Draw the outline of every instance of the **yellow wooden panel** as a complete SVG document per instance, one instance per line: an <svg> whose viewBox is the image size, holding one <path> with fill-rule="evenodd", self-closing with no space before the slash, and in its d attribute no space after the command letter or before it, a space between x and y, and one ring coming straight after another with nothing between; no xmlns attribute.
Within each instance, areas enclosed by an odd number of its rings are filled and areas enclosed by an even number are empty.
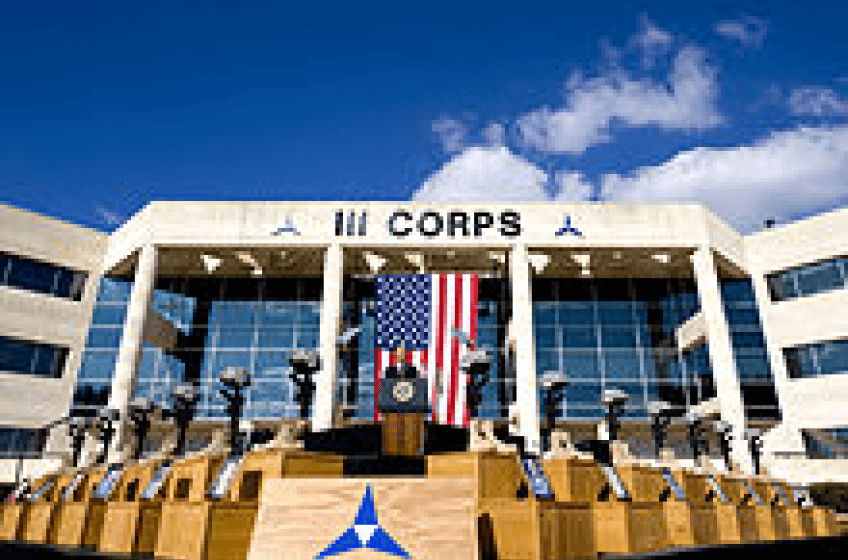
<svg viewBox="0 0 848 560"><path fill-rule="evenodd" d="M104 522L104 527L99 548L102 552L128 554L135 553L135 546L140 514L140 507L138 503L115 502L108 505Z"/></svg>
<svg viewBox="0 0 848 560"><path fill-rule="evenodd" d="M565 504L548 502L539 504L541 512L540 534L542 558L553 560L564 558L575 559L590 559L595 557L592 535L592 514L588 503L574 504Z"/></svg>
<svg viewBox="0 0 848 560"><path fill-rule="evenodd" d="M249 560L311 560L352 527L369 486L379 525L394 541L414 558L445 558L469 560L478 558L475 500L475 481L465 478L410 478L286 478L266 481L249 556ZM364 546L345 553L345 559L366 558L397 558Z"/></svg>
<svg viewBox="0 0 848 560"><path fill-rule="evenodd" d="M257 506L233 503L221 503L219 504L210 504L209 511L208 531L205 560L246 560L250 547L254 525L257 514Z"/></svg>
<svg viewBox="0 0 848 560"><path fill-rule="evenodd" d="M56 540L56 545L72 548L77 548L82 545L85 527L85 523L89 507L89 502L83 502L79 503L68 503L64 505Z"/></svg>
<svg viewBox="0 0 848 560"><path fill-rule="evenodd" d="M104 525L106 510L107 512L107 503L93 502L90 505L87 517L86 517L84 534L83 539L83 545L84 547L97 549L99 547Z"/></svg>
<svg viewBox="0 0 848 560"><path fill-rule="evenodd" d="M651 552L666 549L666 534L665 519L663 513L663 504L657 503L626 503L630 511L630 529L631 549L635 552Z"/></svg>
<svg viewBox="0 0 848 560"><path fill-rule="evenodd" d="M178 501L201 502L206 499L206 492L217 474L225 458L225 454L202 455L176 461L169 474L165 493L167 501ZM190 480L189 492L185 499L178 500L177 493L183 480Z"/></svg>
<svg viewBox="0 0 848 560"><path fill-rule="evenodd" d="M786 508L786 520L788 528L789 536L792 539L803 538L807 536L804 530L802 515L800 507L794 506Z"/></svg>
<svg viewBox="0 0 848 560"><path fill-rule="evenodd" d="M742 542L742 517L739 510L735 504L723 504L719 503L713 505L716 512L716 526L719 544L738 544Z"/></svg>
<svg viewBox="0 0 848 560"><path fill-rule="evenodd" d="M47 502L32 503L29 508L27 521L23 535L23 540L28 542L37 543L46 543L48 539L48 534L50 530L54 512L56 508L56 504Z"/></svg>
<svg viewBox="0 0 848 560"><path fill-rule="evenodd" d="M550 481L556 500L562 502L595 502L606 483L606 479L597 464L593 461L586 459L576 457L572 458L558 458L541 461Z"/></svg>
<svg viewBox="0 0 848 560"><path fill-rule="evenodd" d="M159 534L157 539L155 555L178 560L203 560L208 524L208 504L198 503L166 503L162 503L162 509Z"/></svg>
<svg viewBox="0 0 848 560"><path fill-rule="evenodd" d="M137 552L140 554L153 554L155 551L159 533L162 508L163 502L144 503L144 502L140 504L140 513Z"/></svg>
<svg viewBox="0 0 848 560"><path fill-rule="evenodd" d="M682 547L693 547L697 545L695 538L695 531L694 524L696 521L692 506L686 502L668 501L662 505L666 530L665 538L667 546L675 548Z"/></svg>
<svg viewBox="0 0 848 560"><path fill-rule="evenodd" d="M623 483L630 493L633 502L650 502L654 503L659 502L660 497L665 487L663 476L660 470L649 466L636 464L627 464L617 467L617 471Z"/></svg>
<svg viewBox="0 0 848 560"><path fill-rule="evenodd" d="M0 541L5 541L20 540L28 504L24 502L7 502L0 505Z"/></svg>
<svg viewBox="0 0 848 560"><path fill-rule="evenodd" d="M591 504L593 526L594 548L598 553L628 554L633 552L631 542L631 521L628 509L631 504L619 502L599 502Z"/></svg>
<svg viewBox="0 0 848 560"><path fill-rule="evenodd" d="M695 545L702 546L717 544L722 543L720 531L718 525L718 508L714 505L692 505L690 509L692 517L693 536ZM731 521L735 525L736 521L735 509ZM735 532L738 534L738 528Z"/></svg>

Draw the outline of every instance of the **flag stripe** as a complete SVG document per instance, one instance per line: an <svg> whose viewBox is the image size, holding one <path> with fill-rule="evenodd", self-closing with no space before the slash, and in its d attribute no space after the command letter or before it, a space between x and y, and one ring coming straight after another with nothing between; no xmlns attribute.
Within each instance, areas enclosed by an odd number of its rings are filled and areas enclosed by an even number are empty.
<svg viewBox="0 0 848 560"><path fill-rule="evenodd" d="M383 353L380 349L376 349L374 353L375 364L374 379L374 421L378 422L382 421L382 416L379 412L377 403L381 385L382 365L382 357Z"/></svg>
<svg viewBox="0 0 848 560"><path fill-rule="evenodd" d="M468 331L472 342L471 347L472 350L476 349L478 316L477 312L478 306L478 279L477 275L471 275L471 279L469 289L469 304L470 312L466 315L470 326ZM467 402L464 402L463 413L464 411L463 421L463 425L468 426L470 423L470 410Z"/></svg>

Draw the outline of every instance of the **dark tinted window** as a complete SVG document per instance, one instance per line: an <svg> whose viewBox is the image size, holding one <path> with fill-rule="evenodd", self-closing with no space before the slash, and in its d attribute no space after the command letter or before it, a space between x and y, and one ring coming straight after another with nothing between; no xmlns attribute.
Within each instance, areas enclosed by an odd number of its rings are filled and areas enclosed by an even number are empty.
<svg viewBox="0 0 848 560"><path fill-rule="evenodd" d="M42 452L46 439L46 431L42 429L38 429L0 428L0 456L12 454L27 454L36 455Z"/></svg>
<svg viewBox="0 0 848 560"><path fill-rule="evenodd" d="M767 279L772 300L776 302L846 287L848 273L846 265L847 258L837 258L790 269L777 273L769 275Z"/></svg>
<svg viewBox="0 0 848 560"><path fill-rule="evenodd" d="M0 254L0 283L16 288L68 298L78 302L81 298L84 284L87 277L85 273L75 271L62 267L23 257L4 254Z"/></svg>
<svg viewBox="0 0 848 560"><path fill-rule="evenodd" d="M50 345L24 341L6 337L0 337L0 371L7 373L14 373L35 375L45 377L57 378L61 377L67 355L69 349Z"/></svg>

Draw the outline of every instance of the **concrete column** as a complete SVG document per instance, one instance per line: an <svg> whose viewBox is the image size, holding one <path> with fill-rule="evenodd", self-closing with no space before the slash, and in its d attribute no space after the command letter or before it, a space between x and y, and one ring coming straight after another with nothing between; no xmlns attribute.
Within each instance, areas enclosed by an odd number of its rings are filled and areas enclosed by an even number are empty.
<svg viewBox="0 0 848 560"><path fill-rule="evenodd" d="M323 273L324 277L320 324L320 351L321 369L317 374L315 400L312 411L312 431L325 431L333 428L333 413L337 389L337 371L338 351L337 342L341 321L343 277L343 257L341 244L332 244L326 248Z"/></svg>
<svg viewBox="0 0 848 560"><path fill-rule="evenodd" d="M771 318L770 314L771 300L765 277L757 271L751 273L752 284L763 330L766 347L768 354L782 418L782 422L763 437L763 465L768 468L767 457L775 451L790 452L802 455L805 451L800 429L795 419L795 408L790 401L791 392L789 387L790 383L786 361L782 350L774 341L772 334Z"/></svg>
<svg viewBox="0 0 848 560"><path fill-rule="evenodd" d="M527 443L527 450L537 453L541 452L539 412L535 355L535 343L532 326L532 299L531 278L527 247L523 244L515 244L510 251L510 274L512 289L513 322L515 337L517 405L520 416L520 430Z"/></svg>
<svg viewBox="0 0 848 560"><path fill-rule="evenodd" d="M733 352L729 329L722 302L719 281L711 249L707 246L699 246L692 258L695 278L703 316L706 324L708 339L709 356L722 418L732 425L731 459L747 472L754 472L747 441L743 436L745 425L745 416L740 384Z"/></svg>
<svg viewBox="0 0 848 560"><path fill-rule="evenodd" d="M119 411L121 420L118 424L109 453L109 460L117 460L127 427L125 423L129 403L137 377L138 368L140 364L144 329L152 305L158 258L157 250L153 245L149 244L142 247L139 252L135 275L119 350L108 407Z"/></svg>

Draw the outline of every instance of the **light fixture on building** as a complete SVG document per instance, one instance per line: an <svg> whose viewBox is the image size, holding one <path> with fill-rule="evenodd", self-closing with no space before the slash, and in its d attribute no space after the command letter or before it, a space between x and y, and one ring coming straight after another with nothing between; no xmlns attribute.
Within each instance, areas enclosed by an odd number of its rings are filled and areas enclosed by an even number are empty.
<svg viewBox="0 0 848 560"><path fill-rule="evenodd" d="M419 273L424 274L424 256L420 253L404 253L404 257L412 264L418 267Z"/></svg>
<svg viewBox="0 0 848 560"><path fill-rule="evenodd" d="M572 259L580 265L584 269L589 267L591 256L587 253L580 254L576 253L577 254L571 254Z"/></svg>
<svg viewBox="0 0 848 560"><path fill-rule="evenodd" d="M622 258L622 253L619 251L614 251L612 255L614 259L616 259L617 260Z"/></svg>
<svg viewBox="0 0 848 560"><path fill-rule="evenodd" d="M652 255L652 258L657 261L663 264L668 264L670 260L670 257L668 253L657 253Z"/></svg>
<svg viewBox="0 0 848 560"><path fill-rule="evenodd" d="M584 276L590 276L591 272L590 269L586 268L582 268L581 270L581 274Z"/></svg>
<svg viewBox="0 0 848 560"><path fill-rule="evenodd" d="M500 264L504 264L506 260L506 256L504 252L498 251L488 251L488 258L496 261Z"/></svg>
<svg viewBox="0 0 848 560"><path fill-rule="evenodd" d="M200 257L208 274L215 271L222 263L222 259L211 255L205 254L201 254Z"/></svg>
<svg viewBox="0 0 848 560"><path fill-rule="evenodd" d="M448 250L447 252L446 250L446 256L447 254L448 258L455 258L456 256L456 251L452 250Z"/></svg>
<svg viewBox="0 0 848 560"><path fill-rule="evenodd" d="M541 273L544 269L550 262L550 256L546 254L537 253L533 253L528 255L528 260L530 264L534 270L537 274Z"/></svg>
<svg viewBox="0 0 848 560"><path fill-rule="evenodd" d="M261 276L263 273L262 269L257 261L253 255L247 252L239 252L235 254L239 260L244 263L252 267L251 275L256 276Z"/></svg>
<svg viewBox="0 0 848 560"><path fill-rule="evenodd" d="M379 271L387 261L386 259L378 255L369 252L365 252L364 255L366 262L373 274L377 274Z"/></svg>

